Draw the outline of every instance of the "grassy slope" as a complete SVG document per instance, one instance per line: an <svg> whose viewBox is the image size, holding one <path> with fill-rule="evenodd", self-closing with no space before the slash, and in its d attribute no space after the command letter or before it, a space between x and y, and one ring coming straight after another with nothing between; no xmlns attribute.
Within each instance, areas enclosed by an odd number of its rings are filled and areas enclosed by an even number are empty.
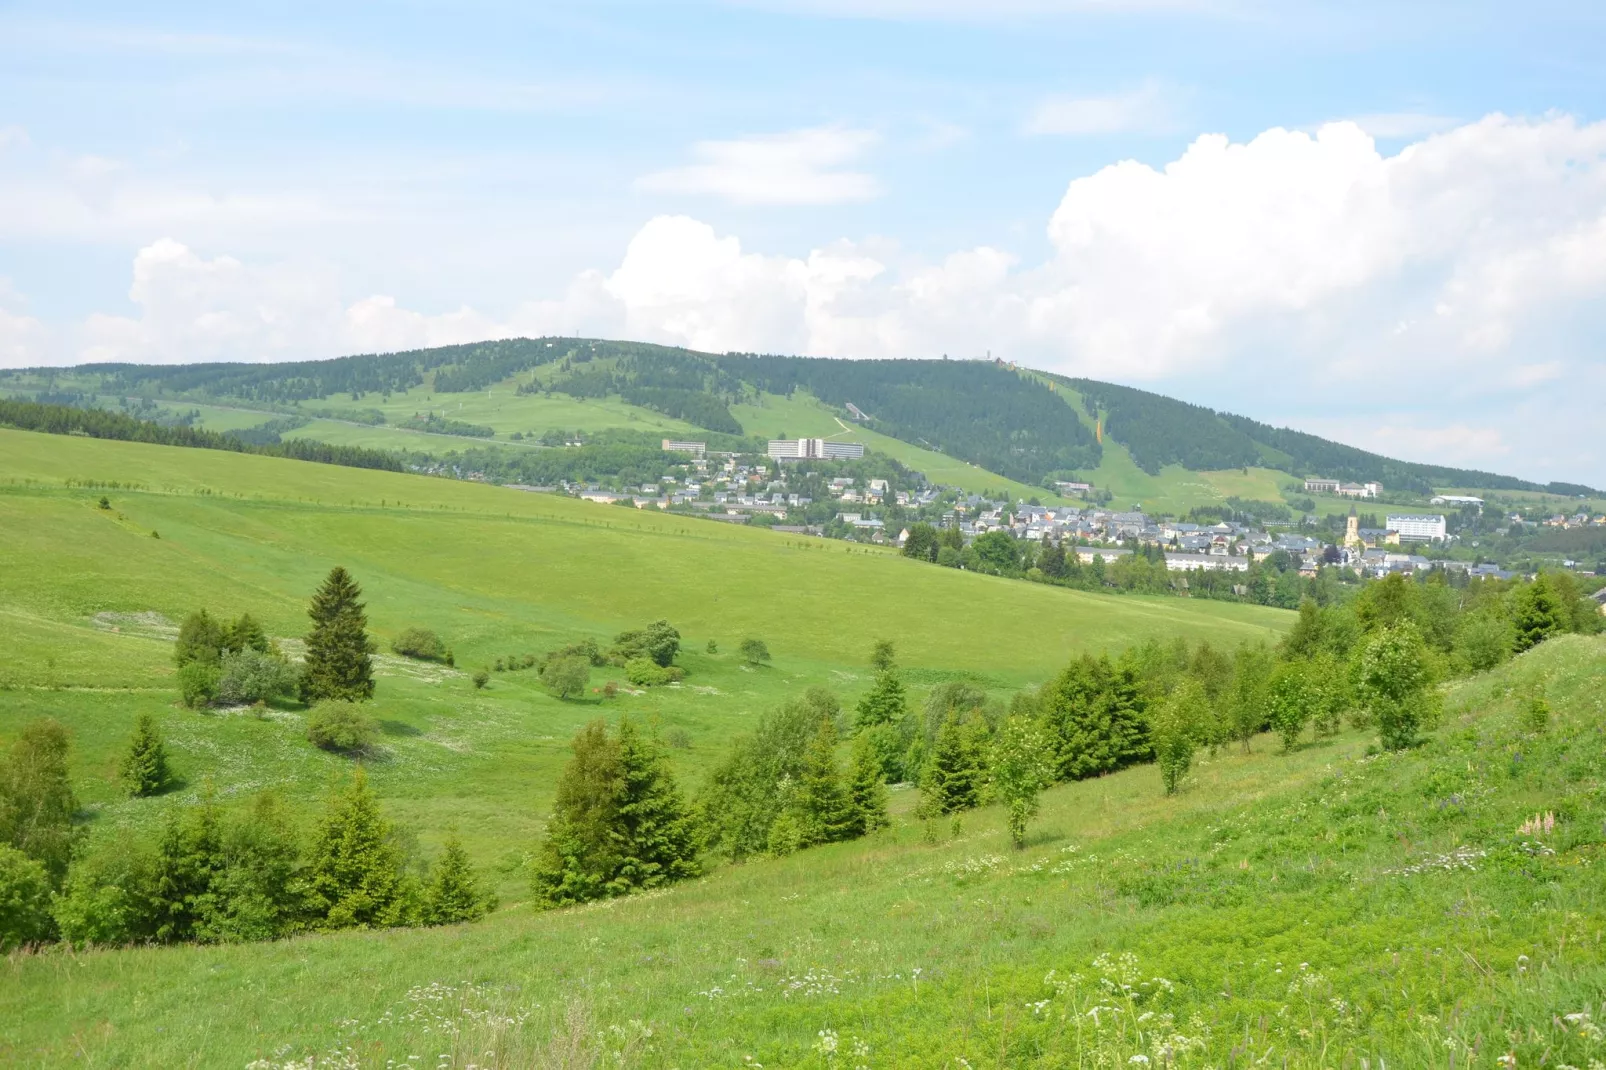
<svg viewBox="0 0 1606 1070"><path fill-rule="evenodd" d="M385 730L386 758L373 769L380 794L429 846L455 822L479 864L515 866L539 828L567 742L578 725L602 712L631 711L688 734L677 763L691 780L761 711L815 683L831 687L850 705L869 680L863 663L873 638L894 636L916 692L943 679L969 675L999 694L1046 678L1078 650L1120 649L1147 636L1179 634L1224 644L1277 635L1292 615L1251 606L1085 594L920 565L886 552L475 484L212 452L0 430L0 624L8 637L0 669L0 743L32 715L55 715L74 731L80 792L95 808L94 835L153 821L173 799L191 797L208 776L227 797L275 785L308 805L342 764L304 743L301 710L285 708L269 719L176 710L168 633L130 615L155 612L175 623L198 606L228 617L249 610L280 638L304 633L306 597L332 564L345 564L365 586L372 630L383 644L408 625L432 626L450 641L464 670L589 635L601 640L662 615L685 635L686 686L602 701L559 702L543 693L530 672L497 675L483 692L467 676L382 657L375 713ZM149 806L118 799L112 779L116 756L137 714L154 713L171 739L190 790ZM767 640L775 666L756 672L739 665L733 653L747 635ZM618 673L598 668L594 688ZM115 509L94 508L105 492ZM703 652L713 638L724 653Z"/></svg>
<svg viewBox="0 0 1606 1070"><path fill-rule="evenodd" d="M363 1066L438 1056L440 1065L691 1066L928 1066L1123 1065L1172 1043L1180 1065L1487 1066L1509 1049L1522 1065L1586 1065L1603 1043L1560 1016L1594 1009L1606 978L1602 947L1606 892L1592 867L1602 863L1606 784L1606 641L1571 638L1549 642L1505 669L1452 688L1447 723L1421 751L1365 760L1360 732L1279 756L1270 742L1200 763L1179 798L1163 799L1152 767L1051 790L1024 853L1008 849L997 811L971 815L959 837L928 845L909 821L871 840L743 866L664 893L538 917L514 906L471 928L302 938L269 945L13 957L0 997L0 1054L17 1065L85 1060L96 1065L240 1065L257 1056L302 1057L345 1047ZM1516 711L1537 688L1545 688L1558 719L1544 736L1520 729ZM1557 812L1557 832L1525 839L1511 830L1538 809ZM1120 978L1129 960L1132 997L1100 987L1100 977ZM821 1031L835 1031L838 1059L819 1051ZM1076 979L1061 992L1044 978Z"/></svg>

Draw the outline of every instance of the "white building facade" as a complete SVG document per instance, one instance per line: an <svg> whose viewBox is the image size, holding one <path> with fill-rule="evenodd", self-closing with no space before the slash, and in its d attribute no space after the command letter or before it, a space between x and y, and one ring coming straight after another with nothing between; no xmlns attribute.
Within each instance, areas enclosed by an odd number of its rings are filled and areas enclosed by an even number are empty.
<svg viewBox="0 0 1606 1070"><path fill-rule="evenodd" d="M1442 515L1388 515L1386 523L1387 532L1396 533L1401 542L1413 541L1420 542L1443 541L1447 535L1446 518Z"/></svg>

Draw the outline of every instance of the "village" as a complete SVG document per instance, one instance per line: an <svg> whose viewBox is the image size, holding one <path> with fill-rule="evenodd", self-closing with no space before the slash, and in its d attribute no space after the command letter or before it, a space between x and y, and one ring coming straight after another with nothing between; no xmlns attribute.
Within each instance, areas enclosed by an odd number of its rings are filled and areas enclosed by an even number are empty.
<svg viewBox="0 0 1606 1070"><path fill-rule="evenodd" d="M1352 570L1359 576L1409 575L1436 567L1478 578L1507 578L1513 574L1491 563L1447 553L1458 540L1452 520L1456 510L1481 513L1484 500L1465 495L1435 495L1430 502L1452 511L1445 513L1402 508L1377 517L1382 526L1363 525L1353 506L1342 530L1331 528L1341 518L1294 513L1275 520L1230 514L1218 520L1185 519L1089 502L1096 488L1085 482L1057 483L1060 494L1083 499L1077 504L1042 504L1039 500L970 493L926 481L916 472L886 477L833 473L860 468L866 454L862 445L822 439L771 440L765 458L711 451L705 443L665 439L662 450L688 457L654 481L610 488L593 481L543 488L599 503L672 512L802 534L903 548L917 522L957 531L965 546L992 532L1004 532L1033 549L1052 543L1075 553L1083 565L1100 557L1107 565L1135 552L1145 552L1174 572L1247 572L1253 562L1277 554L1302 576L1315 577L1324 565ZM1381 484L1311 478L1303 484L1308 493L1371 503L1384 496ZM1562 527L1606 525L1606 517L1582 513L1539 518L1513 513L1505 522L1520 531L1523 524Z"/></svg>

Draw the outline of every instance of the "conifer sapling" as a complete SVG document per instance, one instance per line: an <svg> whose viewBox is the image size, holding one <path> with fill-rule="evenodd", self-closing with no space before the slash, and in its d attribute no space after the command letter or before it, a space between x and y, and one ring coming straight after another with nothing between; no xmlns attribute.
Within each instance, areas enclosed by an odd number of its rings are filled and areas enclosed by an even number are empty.
<svg viewBox="0 0 1606 1070"><path fill-rule="evenodd" d="M119 769L120 778L132 797L143 797L158 794L169 785L171 777L164 745L154 718L148 712L138 718L134 733Z"/></svg>

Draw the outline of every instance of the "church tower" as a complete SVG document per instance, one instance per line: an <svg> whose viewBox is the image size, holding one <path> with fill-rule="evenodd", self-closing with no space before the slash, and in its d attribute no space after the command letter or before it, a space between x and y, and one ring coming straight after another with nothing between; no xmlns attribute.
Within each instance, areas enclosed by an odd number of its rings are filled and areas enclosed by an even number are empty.
<svg viewBox="0 0 1606 1070"><path fill-rule="evenodd" d="M1359 550L1364 547L1359 535L1358 518L1353 507L1347 519L1344 545L1346 549Z"/></svg>

